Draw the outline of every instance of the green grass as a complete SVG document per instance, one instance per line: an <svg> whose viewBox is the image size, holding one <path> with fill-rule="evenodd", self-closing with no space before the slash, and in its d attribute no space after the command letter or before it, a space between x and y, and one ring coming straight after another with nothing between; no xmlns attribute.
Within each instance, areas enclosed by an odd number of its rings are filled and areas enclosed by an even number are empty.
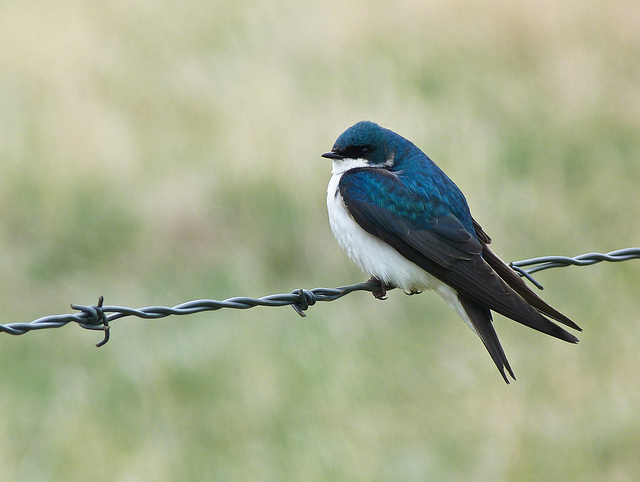
<svg viewBox="0 0 640 482"><path fill-rule="evenodd" d="M366 279L339 249L328 227L324 197L331 166L320 157L346 127L362 119L374 120L408 137L430 154L466 193L474 215L494 239L495 250L507 261L549 254L570 255L635 246L640 238L640 132L638 7L624 2L361 2L190 2L178 7L169 2L77 2L6 2L0 9L0 310L0 323L26 322L44 315L69 311L68 303L90 304L103 294L107 303L134 307L240 295L255 296L321 286L338 286ZM496 326L519 381L506 387L480 342L434 294L409 297L393 292L384 304L363 293L312 307L304 320L285 308L219 312L153 321L127 319L114 322L109 344L96 350L101 335L71 327L15 337L0 334L0 479L15 480L634 480L640 471L640 354L638 264L631 262L540 272L544 298L577 321L585 330L577 347L559 343L496 316Z"/></svg>

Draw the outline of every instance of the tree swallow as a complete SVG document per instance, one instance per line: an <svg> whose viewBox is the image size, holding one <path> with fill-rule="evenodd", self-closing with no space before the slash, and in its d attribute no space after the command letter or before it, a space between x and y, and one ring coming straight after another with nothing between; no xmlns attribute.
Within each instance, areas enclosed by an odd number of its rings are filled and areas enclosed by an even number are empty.
<svg viewBox="0 0 640 482"><path fill-rule="evenodd" d="M571 343L578 343L577 338L547 318L551 318L580 332L579 326L538 297L514 270L502 261L487 245L492 241L471 215L466 199L455 183L425 154L409 140L372 122L362 121L349 128L339 136L331 150L321 156L332 160L332 176L328 185L327 202L331 228L340 245L360 268L381 284L381 290L373 295L383 300L387 289L397 287L413 295L423 290L433 290L445 300L481 339L505 381L510 383L505 370L516 380L493 326L491 310L533 329Z"/></svg>

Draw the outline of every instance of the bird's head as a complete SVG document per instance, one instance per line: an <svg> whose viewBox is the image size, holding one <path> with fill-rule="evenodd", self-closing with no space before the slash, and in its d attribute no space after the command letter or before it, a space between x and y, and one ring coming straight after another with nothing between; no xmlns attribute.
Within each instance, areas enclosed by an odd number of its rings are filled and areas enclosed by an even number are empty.
<svg viewBox="0 0 640 482"><path fill-rule="evenodd" d="M338 137L330 152L324 153L322 157L333 160L335 164L341 161L351 161L365 167L391 167L395 161L396 145L393 132L369 121L362 121L350 127Z"/></svg>

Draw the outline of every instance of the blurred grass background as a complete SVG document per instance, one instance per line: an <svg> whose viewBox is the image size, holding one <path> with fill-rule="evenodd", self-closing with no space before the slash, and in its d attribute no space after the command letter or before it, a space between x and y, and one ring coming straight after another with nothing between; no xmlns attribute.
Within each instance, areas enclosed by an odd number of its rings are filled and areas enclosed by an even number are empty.
<svg viewBox="0 0 640 482"><path fill-rule="evenodd" d="M331 165L320 157L347 126L367 118L401 133L429 153L466 193L474 215L494 239L494 247L506 261L551 254L570 255L635 246L640 240L640 4L626 0L389 2L343 1L106 1L0 2L0 323L26 322L44 315L69 312L68 303L92 304L103 293L107 303L129 306L168 305L202 297L257 296L319 286L333 287L366 279L339 249L328 227L324 197ZM578 347L560 343L497 317L497 328L519 381L506 387L480 342L434 294L410 297L394 292L384 304L363 293L313 307L303 321L290 309L227 311L154 321L127 319L114 323L110 344L96 350L100 334L71 327L15 337L0 335L0 479L19 480L635 480L640 472L640 346L638 262L541 272L545 298L585 328Z"/></svg>

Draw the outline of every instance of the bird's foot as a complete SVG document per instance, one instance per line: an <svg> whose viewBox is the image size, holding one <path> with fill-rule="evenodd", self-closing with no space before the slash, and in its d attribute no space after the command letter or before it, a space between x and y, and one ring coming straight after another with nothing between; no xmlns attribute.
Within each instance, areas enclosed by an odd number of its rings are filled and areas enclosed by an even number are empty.
<svg viewBox="0 0 640 482"><path fill-rule="evenodd" d="M373 276L368 280L371 282L375 282L380 285L380 289L372 292L373 296L377 299L382 300L386 300L387 298L386 294L388 290L393 289L395 286L388 285L384 283L384 282Z"/></svg>
<svg viewBox="0 0 640 482"><path fill-rule="evenodd" d="M416 294L420 294L423 292L420 290L416 290L412 289L409 291L405 291L405 294L409 296L416 295Z"/></svg>

